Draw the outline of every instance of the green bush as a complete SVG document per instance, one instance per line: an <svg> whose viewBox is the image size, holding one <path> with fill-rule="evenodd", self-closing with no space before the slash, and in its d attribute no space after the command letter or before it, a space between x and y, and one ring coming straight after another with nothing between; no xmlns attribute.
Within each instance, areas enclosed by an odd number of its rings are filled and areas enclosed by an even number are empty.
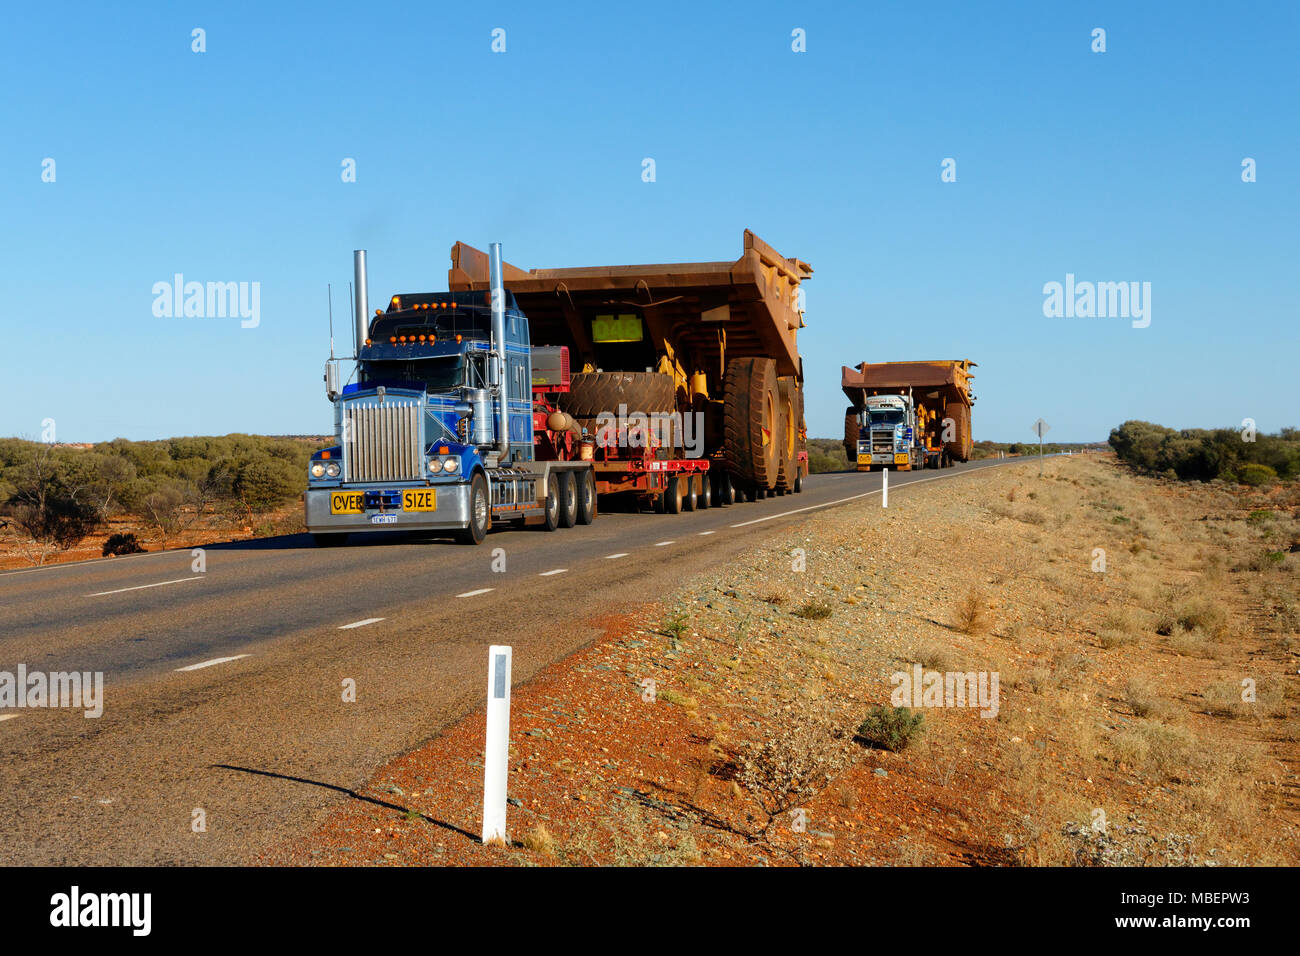
<svg viewBox="0 0 1300 956"><path fill-rule="evenodd" d="M1237 481L1248 486L1256 487L1269 483L1277 478L1277 472L1272 468L1266 465L1253 463L1248 463L1238 467L1236 474Z"/></svg>
<svg viewBox="0 0 1300 956"><path fill-rule="evenodd" d="M1287 427L1275 435L1259 433L1248 441L1240 430L1231 428L1175 430L1148 422L1131 420L1112 430L1108 441L1119 458L1141 472L1186 480L1210 481L1216 478L1241 481L1248 484L1262 484L1276 476L1289 481L1300 474L1300 433Z"/></svg>
<svg viewBox="0 0 1300 956"><path fill-rule="evenodd" d="M915 735L922 731L923 714L904 707L891 708L875 705L857 728L857 737L871 745L896 752L904 749Z"/></svg>

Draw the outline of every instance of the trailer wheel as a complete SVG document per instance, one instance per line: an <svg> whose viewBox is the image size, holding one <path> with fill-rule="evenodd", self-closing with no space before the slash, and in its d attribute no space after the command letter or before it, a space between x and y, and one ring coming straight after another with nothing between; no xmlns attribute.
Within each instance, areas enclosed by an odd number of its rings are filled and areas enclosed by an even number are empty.
<svg viewBox="0 0 1300 956"><path fill-rule="evenodd" d="M750 357L729 360L727 367L724 390L724 446L728 462L738 474L765 487L773 487L777 479L781 422L775 363L771 358Z"/></svg>
<svg viewBox="0 0 1300 956"><path fill-rule="evenodd" d="M456 533L456 538L461 544L474 545L481 544L485 538L491 524L488 488L486 480L482 473L475 473L471 481L469 496L469 521L467 526Z"/></svg>
<svg viewBox="0 0 1300 956"><path fill-rule="evenodd" d="M712 506L712 488L708 471L700 474L700 491L697 498L697 508L704 511Z"/></svg>
<svg viewBox="0 0 1300 956"><path fill-rule="evenodd" d="M755 502L759 497L759 489L752 483L747 483L743 489L743 494L745 502Z"/></svg>
<svg viewBox="0 0 1300 956"><path fill-rule="evenodd" d="M558 493L558 519L560 527L573 528L577 522L577 491L573 472L567 471L561 471L556 474Z"/></svg>
<svg viewBox="0 0 1300 956"><path fill-rule="evenodd" d="M335 547L345 545L349 537L348 533L313 533L311 536L314 544L318 547Z"/></svg>
<svg viewBox="0 0 1300 956"><path fill-rule="evenodd" d="M577 492L577 523L581 525L588 525L592 524L597 514L598 506L594 475L592 469L586 469L580 476L576 476Z"/></svg>
<svg viewBox="0 0 1300 956"><path fill-rule="evenodd" d="M728 506L735 503L734 490L728 473L719 469L713 482L715 488L714 497L715 503L719 506ZM716 474L712 470L709 474Z"/></svg>
<svg viewBox="0 0 1300 956"><path fill-rule="evenodd" d="M556 530L559 525L560 500L559 487L556 473L552 473L549 477L547 483L547 493L544 511L543 527L548 532Z"/></svg>
<svg viewBox="0 0 1300 956"><path fill-rule="evenodd" d="M661 497L664 512L670 514L679 514L683 509L683 495L681 479L679 475L674 474L668 478L665 489Z"/></svg>
<svg viewBox="0 0 1300 956"><path fill-rule="evenodd" d="M682 497L683 505L682 510L685 512L694 512L697 506L698 494L695 483L694 475L689 473L680 474L678 479L682 486L683 490Z"/></svg>

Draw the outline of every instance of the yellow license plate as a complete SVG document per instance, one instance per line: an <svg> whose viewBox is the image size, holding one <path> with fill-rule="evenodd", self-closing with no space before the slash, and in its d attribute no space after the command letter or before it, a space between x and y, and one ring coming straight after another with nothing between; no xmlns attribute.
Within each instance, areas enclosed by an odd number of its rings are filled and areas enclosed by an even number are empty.
<svg viewBox="0 0 1300 956"><path fill-rule="evenodd" d="M869 465L872 463L870 454L858 454L857 459L857 463L860 465Z"/></svg>
<svg viewBox="0 0 1300 956"><path fill-rule="evenodd" d="M330 513L335 515L342 514L363 514L364 493L360 492L331 492L330 497Z"/></svg>
<svg viewBox="0 0 1300 956"><path fill-rule="evenodd" d="M432 512L436 510L436 492L432 489L409 489L402 492L402 507L404 511L413 512Z"/></svg>
<svg viewBox="0 0 1300 956"><path fill-rule="evenodd" d="M910 463L910 456L905 453L903 454L894 454L894 463L897 465Z"/></svg>

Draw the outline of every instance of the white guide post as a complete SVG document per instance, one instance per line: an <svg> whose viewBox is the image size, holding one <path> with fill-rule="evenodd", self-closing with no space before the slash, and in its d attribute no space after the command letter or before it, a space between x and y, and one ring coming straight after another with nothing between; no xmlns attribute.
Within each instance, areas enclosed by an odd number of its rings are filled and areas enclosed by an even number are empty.
<svg viewBox="0 0 1300 956"><path fill-rule="evenodd" d="M494 645L489 648L485 757L484 762L484 800L482 840L485 844L495 840L507 842L506 827L509 720L512 653L512 647Z"/></svg>
<svg viewBox="0 0 1300 956"><path fill-rule="evenodd" d="M882 469L882 508L888 508L888 476L889 470L887 466Z"/></svg>

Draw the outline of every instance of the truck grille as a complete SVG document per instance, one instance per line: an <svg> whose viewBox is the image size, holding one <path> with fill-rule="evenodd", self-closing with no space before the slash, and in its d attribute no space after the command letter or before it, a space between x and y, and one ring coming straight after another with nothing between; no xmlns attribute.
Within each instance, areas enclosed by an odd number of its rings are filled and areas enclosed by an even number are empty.
<svg viewBox="0 0 1300 956"><path fill-rule="evenodd" d="M422 405L417 401L390 400L376 403L351 403L344 408L344 449L345 481L352 482L419 480L423 475L423 451L421 435Z"/></svg>
<svg viewBox="0 0 1300 956"><path fill-rule="evenodd" d="M883 453L889 454L893 452L893 436L892 432L886 432L884 433L873 433L871 441L872 445L872 453L877 454Z"/></svg>

